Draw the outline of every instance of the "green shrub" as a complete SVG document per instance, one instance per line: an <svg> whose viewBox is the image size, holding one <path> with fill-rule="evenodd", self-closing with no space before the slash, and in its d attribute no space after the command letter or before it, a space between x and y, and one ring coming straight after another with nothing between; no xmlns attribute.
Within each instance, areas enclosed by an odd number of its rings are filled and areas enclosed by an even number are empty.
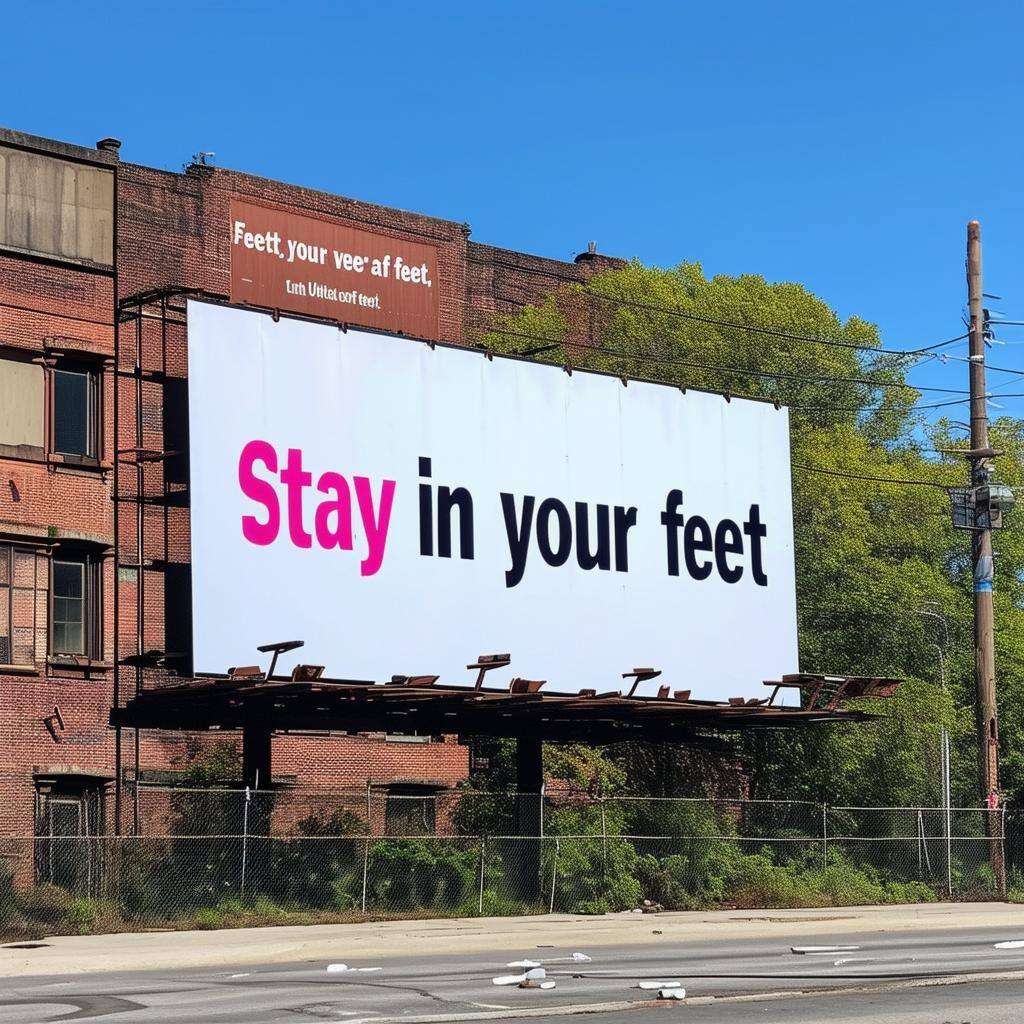
<svg viewBox="0 0 1024 1024"><path fill-rule="evenodd" d="M638 874L645 897L657 902L669 910L691 910L715 905L722 902L726 895L726 880L734 874L742 856L735 843L723 840L669 840L667 846L673 852L660 856L648 855L642 858L638 866Z"/></svg>
<svg viewBox="0 0 1024 1024"><path fill-rule="evenodd" d="M261 878L261 889L277 901L312 908L330 908L351 909L361 901L361 878L364 842L357 837L365 835L366 821L350 810L338 810L328 816L311 815L299 822L300 837L281 841L275 844L272 870Z"/></svg>
<svg viewBox="0 0 1024 1024"><path fill-rule="evenodd" d="M12 872L0 869L0 925L3 925L15 919L18 911Z"/></svg>
<svg viewBox="0 0 1024 1024"><path fill-rule="evenodd" d="M767 907L807 907L823 905L828 901L813 883L813 879L801 871L797 865L776 865L768 855L756 854L741 858L732 874L726 881L728 902L737 907L748 909Z"/></svg>
<svg viewBox="0 0 1024 1024"><path fill-rule="evenodd" d="M71 900L70 894L64 889L48 883L42 883L26 890L17 896L17 908L26 916L47 925L57 925L66 914Z"/></svg>
<svg viewBox="0 0 1024 1024"><path fill-rule="evenodd" d="M196 912L191 922L191 928L198 930L209 930L218 929L224 927L224 919L222 914L215 908L203 908Z"/></svg>
<svg viewBox="0 0 1024 1024"><path fill-rule="evenodd" d="M635 847L628 841L620 839L561 840L557 854L557 877L555 885L555 908L569 913L598 914L620 911L636 907L644 897L642 887L637 875L639 860ZM549 876L552 869L549 865L544 873Z"/></svg>
<svg viewBox="0 0 1024 1024"><path fill-rule="evenodd" d="M499 893L492 889L485 889L482 904L482 915L488 917L509 917L526 915L531 913L533 909L530 905L521 901Z"/></svg>
<svg viewBox="0 0 1024 1024"><path fill-rule="evenodd" d="M121 925L121 919L116 906L106 901L84 898L73 898L68 901L64 914L58 923L61 933L83 935L115 930Z"/></svg>
<svg viewBox="0 0 1024 1024"><path fill-rule="evenodd" d="M935 889L925 883L918 881L897 882L897 881L886 883L887 902L892 904L937 902L939 897Z"/></svg>
<svg viewBox="0 0 1024 1024"><path fill-rule="evenodd" d="M818 887L831 905L838 906L850 906L874 904L883 904L889 902L885 886L879 881L877 872L871 867L854 867L847 862L834 859L827 869L818 873L816 879Z"/></svg>
<svg viewBox="0 0 1024 1024"><path fill-rule="evenodd" d="M378 841L369 848L368 899L373 909L404 910L419 908L438 911L472 913L474 908L479 866L479 848L476 843L460 847L449 840L402 839Z"/></svg>

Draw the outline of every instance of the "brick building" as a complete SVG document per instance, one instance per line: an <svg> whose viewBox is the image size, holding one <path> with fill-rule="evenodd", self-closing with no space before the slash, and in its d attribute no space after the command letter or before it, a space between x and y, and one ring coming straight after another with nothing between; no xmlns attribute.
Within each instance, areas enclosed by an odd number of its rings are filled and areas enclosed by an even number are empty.
<svg viewBox="0 0 1024 1024"><path fill-rule="evenodd" d="M189 672L189 585L188 446L184 401L187 390L187 339L178 297L184 289L226 300L230 293L230 203L246 201L437 249L437 341L465 343L473 316L512 311L567 282L579 281L616 263L588 252L570 264L473 243L466 225L352 200L202 164L175 174L120 161L118 141L102 140L93 150L0 129L0 835L111 830L114 778L132 781L137 771L166 779L182 773L205 739L157 732L118 736L108 725L110 711L146 680L173 679ZM468 773L468 752L455 737L291 735L274 739L275 779L340 788L375 783L425 787L457 784Z"/></svg>

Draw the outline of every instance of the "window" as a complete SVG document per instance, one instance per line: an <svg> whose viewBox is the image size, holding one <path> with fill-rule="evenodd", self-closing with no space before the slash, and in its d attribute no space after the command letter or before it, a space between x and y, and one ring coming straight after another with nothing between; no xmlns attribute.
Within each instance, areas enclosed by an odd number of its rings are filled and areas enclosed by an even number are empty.
<svg viewBox="0 0 1024 1024"><path fill-rule="evenodd" d="M385 809L385 834L393 836L413 836L434 834L436 830L436 787L427 787L413 784L407 785L397 784L389 787Z"/></svg>
<svg viewBox="0 0 1024 1024"><path fill-rule="evenodd" d="M45 570L40 570L35 550L0 543L0 665L33 666L36 660L36 649L44 650L36 641L41 638L40 630L45 628Z"/></svg>
<svg viewBox="0 0 1024 1024"><path fill-rule="evenodd" d="M80 562L55 561L53 565L53 611L52 624L54 653L75 654L85 654L85 564Z"/></svg>
<svg viewBox="0 0 1024 1024"><path fill-rule="evenodd" d="M54 369L53 378L54 438L53 445L55 453L89 459L97 459L99 426L98 421L99 397L98 376L94 371L65 368Z"/></svg>
<svg viewBox="0 0 1024 1024"><path fill-rule="evenodd" d="M19 358L0 357L0 448L11 449L7 454L28 455L34 452L41 457L44 444L44 371L41 365L31 362L27 357Z"/></svg>
<svg viewBox="0 0 1024 1024"><path fill-rule="evenodd" d="M53 558L51 584L51 653L58 656L65 655L98 658L100 649L99 622L100 565L96 560L85 557L58 557Z"/></svg>
<svg viewBox="0 0 1024 1024"><path fill-rule="evenodd" d="M104 796L102 783L77 777L64 778L58 777L43 784L37 779L36 816L36 880L56 885L84 896L95 895L94 887L100 875L100 851L88 838L104 832Z"/></svg>

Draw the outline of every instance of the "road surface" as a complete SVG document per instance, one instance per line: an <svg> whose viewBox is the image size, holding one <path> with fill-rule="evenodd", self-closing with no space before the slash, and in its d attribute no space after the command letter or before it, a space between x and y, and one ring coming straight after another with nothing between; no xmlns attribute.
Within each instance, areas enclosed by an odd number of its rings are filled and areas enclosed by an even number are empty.
<svg viewBox="0 0 1024 1024"><path fill-rule="evenodd" d="M328 961L168 969L0 979L0 1019L7 1024L39 1024L72 1020L135 1024L154 1022L204 1024L321 1024L325 1021L423 1024L448 1020L564 1020L582 1012L601 1024L667 1020L666 1015L713 1024L760 1022L864 1024L1011 1024L1024 1020L1024 946L999 950L995 943L1024 938L1001 925L995 927L933 930L899 934L880 931L717 940L606 945L589 950L590 963L568 962L575 949L510 944L500 952L359 956L356 941L344 961L350 970L328 972ZM493 985L492 977L513 972L507 962L522 958L540 960L557 987L550 991ZM641 981L677 981L688 991L686 1004L648 1005L652 992L639 989ZM793 944L834 944L860 948L801 954L790 951Z"/></svg>

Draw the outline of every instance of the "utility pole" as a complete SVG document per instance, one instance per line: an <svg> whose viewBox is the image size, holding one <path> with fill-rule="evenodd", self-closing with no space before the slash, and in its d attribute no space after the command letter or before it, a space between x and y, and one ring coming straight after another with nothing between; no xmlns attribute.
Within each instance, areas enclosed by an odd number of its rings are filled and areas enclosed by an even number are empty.
<svg viewBox="0 0 1024 1024"><path fill-rule="evenodd" d="M986 833L990 839L990 861L996 884L1001 890L1005 887L1005 870L998 805L999 783L999 760L994 641L992 519L989 507L992 474L989 438L985 374L985 355L987 316L983 306L981 236L979 221L971 220L967 230L967 276L969 307L969 360L971 449L970 455L971 491L974 496L973 565L976 706L981 799L989 810L986 816Z"/></svg>

